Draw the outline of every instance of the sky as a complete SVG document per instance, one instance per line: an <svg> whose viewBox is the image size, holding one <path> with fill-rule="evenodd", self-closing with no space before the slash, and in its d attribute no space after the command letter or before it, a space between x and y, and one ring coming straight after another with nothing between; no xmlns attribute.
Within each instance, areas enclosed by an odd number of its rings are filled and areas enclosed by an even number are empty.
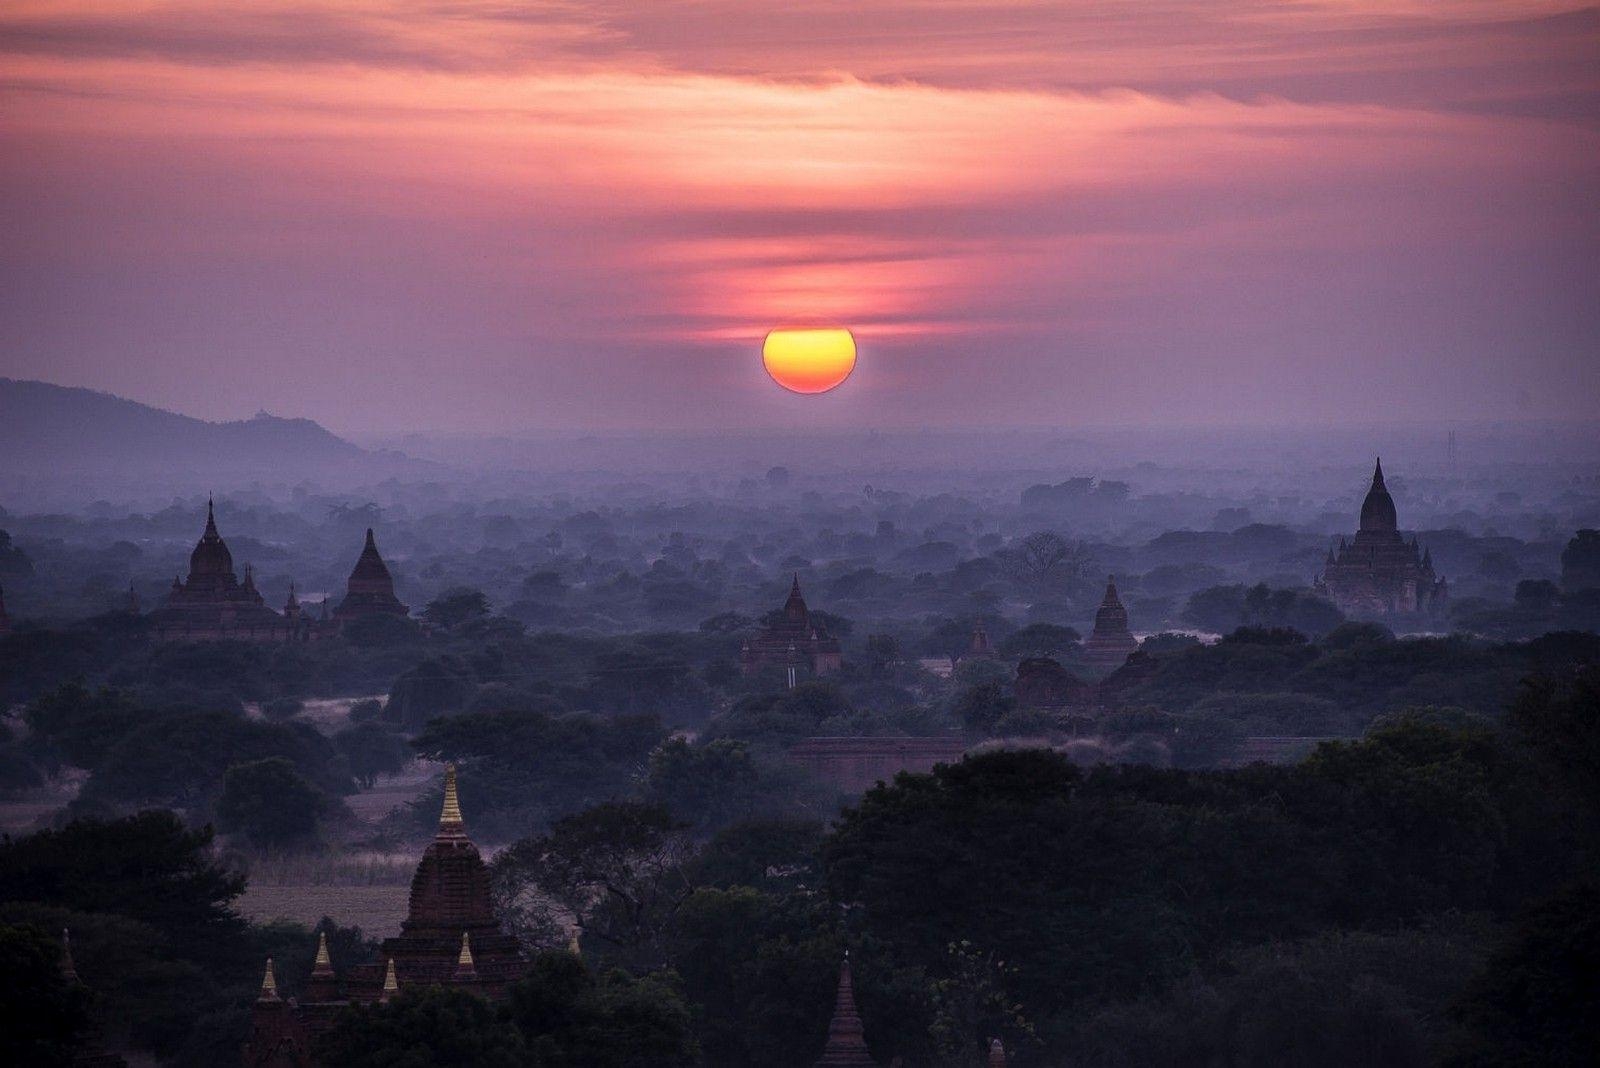
<svg viewBox="0 0 1600 1068"><path fill-rule="evenodd" d="M340 432L1031 426L1230 426L1592 417L1600 407L1600 8L1555 0L919 0L544 2L9 0L0 8L0 375L98 388L206 418L307 415ZM831 394L784 393L761 370L761 338L776 326L849 327L859 340L855 375Z"/></svg>

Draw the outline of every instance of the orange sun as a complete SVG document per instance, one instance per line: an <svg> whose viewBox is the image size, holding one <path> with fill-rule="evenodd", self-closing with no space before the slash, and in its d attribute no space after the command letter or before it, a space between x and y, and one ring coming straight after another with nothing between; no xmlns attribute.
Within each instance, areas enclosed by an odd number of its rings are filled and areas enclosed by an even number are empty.
<svg viewBox="0 0 1600 1068"><path fill-rule="evenodd" d="M767 334L763 346L763 362L768 373L778 384L796 393L813 394L825 392L838 386L849 377L856 363L856 342L848 329L774 329Z"/></svg>

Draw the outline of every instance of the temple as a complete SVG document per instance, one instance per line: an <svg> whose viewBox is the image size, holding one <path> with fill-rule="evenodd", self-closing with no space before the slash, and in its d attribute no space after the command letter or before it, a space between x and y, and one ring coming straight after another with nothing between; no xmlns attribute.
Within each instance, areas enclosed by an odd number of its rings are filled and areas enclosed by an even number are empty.
<svg viewBox="0 0 1600 1068"><path fill-rule="evenodd" d="M1337 552L1329 549L1323 573L1312 583L1315 591L1328 598L1346 614L1357 616L1380 616L1427 611L1443 604L1448 597L1446 580L1435 576L1430 551L1420 549L1414 534L1408 541L1399 533L1396 506L1385 484L1380 457L1360 513L1360 529L1349 544L1341 537Z"/></svg>
<svg viewBox="0 0 1600 1068"><path fill-rule="evenodd" d="M827 1040L821 1055L815 1063L815 1068L873 1068L877 1064L871 1057L865 1042L862 1022L854 1000L852 975L847 953L841 964L834 1011L830 1021Z"/></svg>
<svg viewBox="0 0 1600 1068"><path fill-rule="evenodd" d="M455 767L447 770L439 828L419 863L411 885L409 910L400 935L383 941L378 962L349 967L341 980L336 974L323 937L303 997L289 1002L279 996L270 958L253 1014L252 1033L241 1058L245 1068L310 1068L316 1064L311 1051L316 1038L330 1027L338 1012L351 1003L384 1002L411 985L448 986L467 990L490 1000L503 1000L510 985L521 978L527 966L514 937L503 933L492 909L488 868L467 834L458 799Z"/></svg>
<svg viewBox="0 0 1600 1068"><path fill-rule="evenodd" d="M754 637L746 641L741 650L741 667L744 673L753 674L768 666L788 667L805 666L814 674L821 675L838 670L842 665L842 653L839 641L830 636L822 622L813 618L802 595L796 573L788 598L780 616Z"/></svg>
<svg viewBox="0 0 1600 1068"><path fill-rule="evenodd" d="M974 629L967 649L955 659L955 663L966 663L981 660L997 660L1002 659L990 641L986 629L981 625L977 625Z"/></svg>
<svg viewBox="0 0 1600 1068"><path fill-rule="evenodd" d="M278 641L305 640L312 636L310 623L297 614L285 616L270 609L255 586L253 570L247 563L242 583L235 574L232 555L217 529L212 502L208 501L206 528L191 554L188 577L183 582L176 578L163 604L147 618L157 638L167 640L209 641L213 640Z"/></svg>
<svg viewBox="0 0 1600 1068"><path fill-rule="evenodd" d="M346 596L334 611L334 619L341 624L367 615L391 615L405 617L409 609L396 598L392 577L376 546L373 529L367 528L364 547L348 579Z"/></svg>
<svg viewBox="0 0 1600 1068"><path fill-rule="evenodd" d="M1083 658L1087 663L1113 667L1120 666L1139 645L1129 629L1127 611L1120 601L1113 578L1109 578L1104 597L1096 613L1093 632L1084 645Z"/></svg>

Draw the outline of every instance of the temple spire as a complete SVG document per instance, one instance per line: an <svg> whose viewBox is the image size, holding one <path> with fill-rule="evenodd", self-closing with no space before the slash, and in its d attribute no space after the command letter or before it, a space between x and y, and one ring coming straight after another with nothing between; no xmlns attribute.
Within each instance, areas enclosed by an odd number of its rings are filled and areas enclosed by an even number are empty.
<svg viewBox="0 0 1600 1068"><path fill-rule="evenodd" d="M471 949L469 932L463 931L460 950L458 956L455 978L459 980L474 979L477 974Z"/></svg>
<svg viewBox="0 0 1600 1068"><path fill-rule="evenodd" d="M280 1000L275 975L273 958L269 956L266 961L264 974L258 1000L265 1001L275 1001Z"/></svg>
<svg viewBox="0 0 1600 1068"><path fill-rule="evenodd" d="M1374 473L1372 483L1373 488L1385 488L1384 476L1381 465L1381 455L1376 460Z"/></svg>
<svg viewBox="0 0 1600 1068"><path fill-rule="evenodd" d="M1007 1059L1003 1042L998 1038L991 1038L989 1044L988 1058L987 1062L988 1068L1006 1068Z"/></svg>
<svg viewBox="0 0 1600 1068"><path fill-rule="evenodd" d="M377 553L377 549L375 543L374 529L370 527L366 529L365 542L363 551L368 552Z"/></svg>
<svg viewBox="0 0 1600 1068"><path fill-rule="evenodd" d="M444 782L444 793L438 832L439 837L465 837L464 821L459 803L457 787L457 771L455 763L447 764Z"/></svg>
<svg viewBox="0 0 1600 1068"><path fill-rule="evenodd" d="M400 991L393 958L389 957L387 961L380 1002L386 1003Z"/></svg>
<svg viewBox="0 0 1600 1068"><path fill-rule="evenodd" d="M815 1063L815 1068L870 1068L874 1065L864 1041L862 1023L853 997L853 980L847 950L840 968L835 1007L829 1026L828 1039L821 1056Z"/></svg>
<svg viewBox="0 0 1600 1068"><path fill-rule="evenodd" d="M320 931L318 945L312 973L313 978L333 977L334 973L328 948L325 931Z"/></svg>

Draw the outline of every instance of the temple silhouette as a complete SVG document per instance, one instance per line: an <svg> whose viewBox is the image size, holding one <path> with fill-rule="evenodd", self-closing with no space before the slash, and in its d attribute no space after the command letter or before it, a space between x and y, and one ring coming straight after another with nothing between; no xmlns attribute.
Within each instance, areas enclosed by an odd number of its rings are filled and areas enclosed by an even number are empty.
<svg viewBox="0 0 1600 1068"><path fill-rule="evenodd" d="M815 676L837 671L842 665L842 653L839 641L828 633L825 623L813 617L804 599L796 573L793 578L791 589L780 616L743 644L740 659L742 672L752 675L767 666L790 667L807 667Z"/></svg>
<svg viewBox="0 0 1600 1068"><path fill-rule="evenodd" d="M251 1036L242 1053L243 1068L312 1068L319 1063L312 1052L317 1038L329 1028L340 1011L350 1004L383 1003L409 986L446 986L469 991L493 1001L503 1000L510 985L522 977L526 964L515 938L503 932L493 912L487 866L467 833L459 803L454 765L446 769L443 804L437 832L421 858L412 881L408 913L399 935L382 942L379 963L352 965L341 979L335 972L324 935L320 935L316 959L302 998L290 1001L279 994L272 959L267 960L261 989L253 1008Z"/></svg>
<svg viewBox="0 0 1600 1068"><path fill-rule="evenodd" d="M293 583L281 612L270 608L256 587L253 568L247 562L242 582L236 574L232 554L217 528L213 502L208 500L206 526L190 557L189 573L185 579L176 578L161 605L146 617L156 638L169 641L204 641L235 640L269 642L308 641L330 636L352 621L371 615L407 616L408 610L395 595L392 576L378 551L372 528L367 528L365 545L347 581L346 596L330 616L325 600L316 619L299 603ZM130 611L138 615L137 597L130 592ZM0 624L5 617L0 605Z"/></svg>
<svg viewBox="0 0 1600 1068"><path fill-rule="evenodd" d="M1447 582L1435 574L1430 551L1419 547L1415 534L1408 541L1399 533L1396 506L1386 486L1380 457L1360 512L1360 528L1350 543L1341 537L1336 551L1329 549L1323 572L1312 583L1315 591L1329 598L1346 615L1379 616L1427 611L1443 604L1448 598Z"/></svg>

